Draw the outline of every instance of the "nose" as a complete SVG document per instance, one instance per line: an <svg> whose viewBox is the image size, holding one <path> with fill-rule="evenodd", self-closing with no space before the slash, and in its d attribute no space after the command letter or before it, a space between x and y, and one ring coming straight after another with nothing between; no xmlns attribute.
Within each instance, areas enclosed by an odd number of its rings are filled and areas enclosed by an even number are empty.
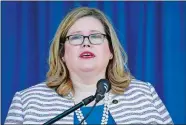
<svg viewBox="0 0 186 125"><path fill-rule="evenodd" d="M88 38L85 38L83 42L82 47L87 47L85 46L90 47L91 47L91 44Z"/></svg>

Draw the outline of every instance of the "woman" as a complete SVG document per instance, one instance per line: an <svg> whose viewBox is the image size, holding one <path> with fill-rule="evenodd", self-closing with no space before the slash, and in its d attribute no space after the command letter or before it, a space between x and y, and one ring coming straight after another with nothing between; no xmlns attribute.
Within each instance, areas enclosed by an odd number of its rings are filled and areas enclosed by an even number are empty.
<svg viewBox="0 0 186 125"><path fill-rule="evenodd" d="M150 83L147 83L134 79L127 68L127 56L120 43L112 26L103 13L96 9L83 7L75 9L68 14L61 23L55 35L51 46L49 60L49 66L50 68L47 75L47 81L31 87L22 91L16 93L11 104L5 123L30 124L42 124L80 102L87 97L95 94L97 81L101 79L108 79L112 86L110 91L105 95L104 99L99 102L89 117L85 120L84 124L147 124L151 123L160 124L168 124L173 123L164 105L158 96L155 90ZM54 123L56 124L79 124L89 111L95 102L93 102L79 109Z"/></svg>

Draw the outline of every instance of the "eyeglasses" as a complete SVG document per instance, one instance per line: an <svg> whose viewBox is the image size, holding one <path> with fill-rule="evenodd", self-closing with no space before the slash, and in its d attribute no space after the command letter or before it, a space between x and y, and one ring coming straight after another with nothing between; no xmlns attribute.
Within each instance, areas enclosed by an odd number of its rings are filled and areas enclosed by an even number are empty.
<svg viewBox="0 0 186 125"><path fill-rule="evenodd" d="M70 44L75 45L82 45L84 42L85 38L89 38L88 39L90 43L95 45L102 44L104 41L105 36L106 38L106 34L98 33L94 34L90 34L89 36L78 35L80 34L73 35L70 35L66 37Z"/></svg>

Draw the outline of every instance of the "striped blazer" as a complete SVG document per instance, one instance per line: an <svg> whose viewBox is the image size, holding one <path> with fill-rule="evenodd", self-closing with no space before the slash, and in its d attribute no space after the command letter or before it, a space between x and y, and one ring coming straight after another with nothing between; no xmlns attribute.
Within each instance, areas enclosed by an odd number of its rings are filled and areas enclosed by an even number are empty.
<svg viewBox="0 0 186 125"><path fill-rule="evenodd" d="M149 83L144 82L134 79L133 79L128 87L124 93L125 94L119 95L111 94L110 107L109 111L117 124L174 124L166 108L157 94L153 86ZM5 121L5 124L42 124L61 113L70 108L74 105L73 100L59 95L52 89L47 87L46 83L44 82L39 84L38 84L22 91L16 93L12 101L12 103L9 109L8 114ZM54 123L56 124L73 124L74 113L72 113L67 116ZM117 101L112 101L116 99ZM114 104L113 102L118 102Z"/></svg>

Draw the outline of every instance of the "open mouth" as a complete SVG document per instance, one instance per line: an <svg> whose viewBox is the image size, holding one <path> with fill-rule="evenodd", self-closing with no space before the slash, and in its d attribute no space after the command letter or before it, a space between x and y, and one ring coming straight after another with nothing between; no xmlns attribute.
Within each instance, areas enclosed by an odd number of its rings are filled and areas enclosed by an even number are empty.
<svg viewBox="0 0 186 125"><path fill-rule="evenodd" d="M82 52L79 57L84 59L88 59L93 58L95 57L94 53L87 51L83 52Z"/></svg>

